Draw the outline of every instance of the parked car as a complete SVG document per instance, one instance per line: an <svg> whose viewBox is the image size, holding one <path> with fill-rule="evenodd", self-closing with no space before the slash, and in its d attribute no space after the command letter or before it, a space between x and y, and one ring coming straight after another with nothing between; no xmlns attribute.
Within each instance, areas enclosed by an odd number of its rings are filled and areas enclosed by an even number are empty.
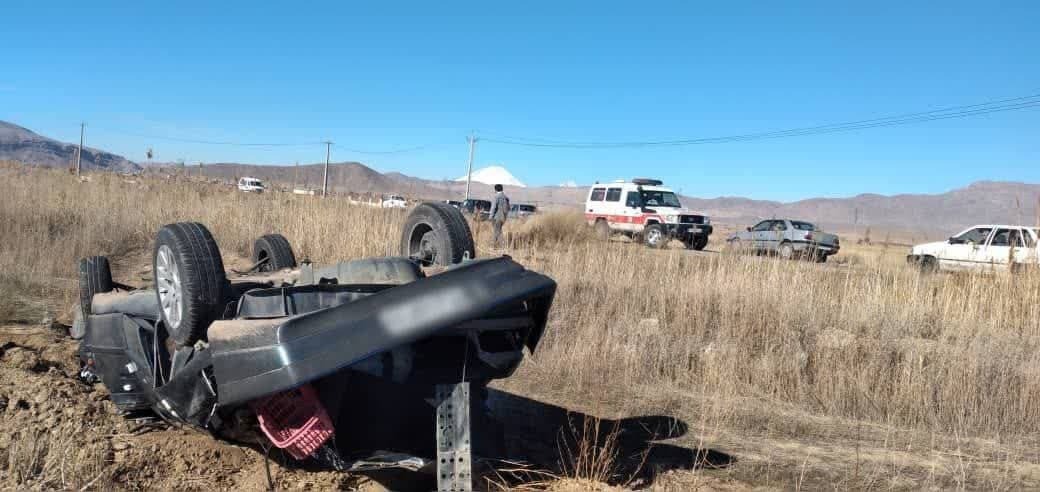
<svg viewBox="0 0 1040 492"><path fill-rule="evenodd" d="M241 177L237 184L238 189L243 192L261 193L265 191L265 186L260 179L249 177Z"/></svg>
<svg viewBox="0 0 1040 492"><path fill-rule="evenodd" d="M676 194L659 180L637 178L630 181L619 180L609 184L596 184L591 187L586 200L585 213L586 220L602 239L608 239L612 233L624 234L653 248L663 247L670 239L679 239L690 249L701 250L706 246L713 229L707 216L695 213L683 207Z"/></svg>
<svg viewBox="0 0 1040 492"><path fill-rule="evenodd" d="M950 270L1018 270L1024 267L1040 263L1037 245L1040 238L1040 229L1033 227L1014 225L976 225L956 234L945 241L926 243L913 246L907 258L907 262L925 271Z"/></svg>
<svg viewBox="0 0 1040 492"><path fill-rule="evenodd" d="M381 197L380 206L383 208L407 208L407 202L403 196L392 194L383 194Z"/></svg>
<svg viewBox="0 0 1040 492"><path fill-rule="evenodd" d="M803 258L811 259L821 263L826 261L828 257L838 253L840 249L840 241L837 235L824 232L810 222L790 219L766 219L733 235L727 240L729 248L741 251L774 254L784 259Z"/></svg>
<svg viewBox="0 0 1040 492"><path fill-rule="evenodd" d="M475 199L466 199L461 204L459 208L463 213L473 216L475 220L483 220L488 219L492 204L489 200Z"/></svg>
<svg viewBox="0 0 1040 492"><path fill-rule="evenodd" d="M523 360L525 348L533 352L541 339L557 284L550 278L528 270L506 256L475 261L472 232L458 210L441 203L423 203L408 215L402 232L400 257L358 259L322 267L298 262L287 239L276 233L256 239L251 272L225 272L218 246L202 223L180 223L163 226L157 234L153 258L154 287L138 290L113 282L107 258L96 256L80 260L81 317L85 325L80 348L83 380L105 384L117 409L137 417L150 414L179 425L188 425L228 439L282 449L290 457L339 469L397 467L437 472L437 490L469 490L471 454L493 452L479 447L500 434L503 423L484 405L489 381L510 376ZM428 276L421 266L441 265Z"/></svg>
<svg viewBox="0 0 1040 492"><path fill-rule="evenodd" d="M537 213L537 207L533 205L525 204L513 204L510 208L509 214L508 214L510 218L526 218L536 213Z"/></svg>

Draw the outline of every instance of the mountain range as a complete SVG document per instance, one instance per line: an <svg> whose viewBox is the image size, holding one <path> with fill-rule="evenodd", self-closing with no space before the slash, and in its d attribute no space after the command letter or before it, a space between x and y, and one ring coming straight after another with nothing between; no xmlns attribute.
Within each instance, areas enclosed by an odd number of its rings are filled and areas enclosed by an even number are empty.
<svg viewBox="0 0 1040 492"><path fill-rule="evenodd" d="M25 128L8 122L0 121L0 160L10 160L48 167L73 167L79 145L61 142L39 135ZM84 147L81 162L81 169L98 169L122 172L133 172L142 169L138 165L121 156L89 147Z"/></svg>
<svg viewBox="0 0 1040 492"><path fill-rule="evenodd" d="M682 201L687 207L708 215L716 222L732 227L742 227L762 218L787 217L813 221L827 228L841 232L861 231L870 226L877 237L888 234L904 238L944 237L976 223L1009 223L1035 225L1040 221L1040 185L1018 182L980 181L944 193L884 195L864 194L843 198L814 198L790 202L783 202L737 197L704 198L684 196ZM341 162L330 165L329 178L330 189L341 192L398 193L414 198L437 199L461 199L465 193L466 182L427 180L393 172L381 173L359 162ZM74 163L77 145L53 140L16 125L0 121L0 159L47 167L68 167ZM324 164L310 164L294 166L216 163L203 165L202 170L190 165L184 172L204 174L208 178L232 181L242 176L253 176L264 180L277 187L321 189ZM567 186L520 187L506 185L506 191L514 203L530 202L545 208L580 208L589 187ZM92 148L83 148L83 168L123 172L142 172L142 166L118 155ZM471 196L489 197L494 193L490 185L474 181L471 186ZM169 167L149 166L143 172L165 172Z"/></svg>

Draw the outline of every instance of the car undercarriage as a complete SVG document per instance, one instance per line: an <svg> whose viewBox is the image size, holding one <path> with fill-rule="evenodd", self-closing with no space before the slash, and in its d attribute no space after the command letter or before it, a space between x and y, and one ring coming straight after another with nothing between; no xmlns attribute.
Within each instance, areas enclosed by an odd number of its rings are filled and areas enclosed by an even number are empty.
<svg viewBox="0 0 1040 492"><path fill-rule="evenodd" d="M84 378L104 382L117 408L131 415L152 414L169 422L186 424L226 439L280 448L295 459L344 470L396 467L435 473L439 490L468 490L472 485L472 456L495 457L501 424L486 408L487 385L492 380L509 377L521 363L525 348L533 353L542 337L557 284L552 279L528 270L507 256L477 260L469 227L457 209L444 204L428 203L417 206L405 221L400 257L370 258L318 266L305 261L298 263L288 241L279 234L264 235L255 242L252 268L245 272L226 272L217 246L207 228L197 223L169 224L158 232L154 256L154 289L133 289L113 281L106 257L89 257L80 262L81 307L77 324Z"/></svg>

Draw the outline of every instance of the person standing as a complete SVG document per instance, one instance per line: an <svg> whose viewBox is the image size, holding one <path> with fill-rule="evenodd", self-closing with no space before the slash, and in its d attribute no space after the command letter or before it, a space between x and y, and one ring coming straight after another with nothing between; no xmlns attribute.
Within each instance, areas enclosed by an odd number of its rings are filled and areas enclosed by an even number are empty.
<svg viewBox="0 0 1040 492"><path fill-rule="evenodd" d="M493 247L499 247L501 240L502 228L507 218L510 208L510 203L509 198L505 195L501 184L496 184L494 187L496 193L492 203L489 215L493 225Z"/></svg>

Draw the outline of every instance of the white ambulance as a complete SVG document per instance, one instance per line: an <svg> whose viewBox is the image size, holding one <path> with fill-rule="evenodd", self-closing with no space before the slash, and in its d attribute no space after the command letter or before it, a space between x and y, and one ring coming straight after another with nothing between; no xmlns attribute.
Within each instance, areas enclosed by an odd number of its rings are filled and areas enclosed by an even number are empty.
<svg viewBox="0 0 1040 492"><path fill-rule="evenodd" d="M659 180L653 179L637 178L630 181L620 180L606 184L595 184L590 188L585 205L585 218L601 238L608 239L612 233L624 234L653 248L663 247L670 239L680 239L689 249L703 250L713 229L708 217L683 207L676 194Z"/></svg>

